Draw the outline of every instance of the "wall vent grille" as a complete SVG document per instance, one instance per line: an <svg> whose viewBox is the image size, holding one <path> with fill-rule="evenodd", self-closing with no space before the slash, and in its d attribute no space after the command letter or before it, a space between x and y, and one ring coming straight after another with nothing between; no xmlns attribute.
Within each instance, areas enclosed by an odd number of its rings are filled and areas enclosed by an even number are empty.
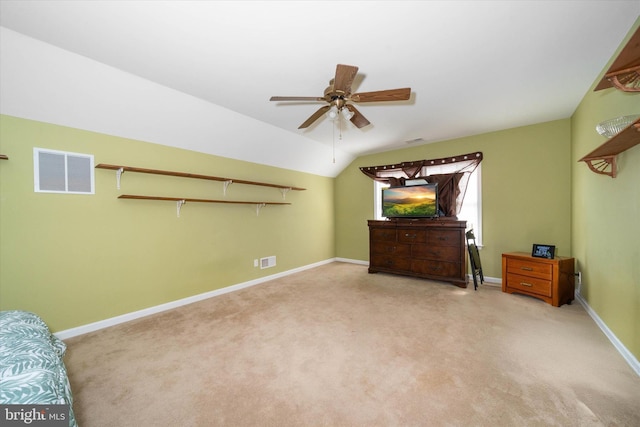
<svg viewBox="0 0 640 427"><path fill-rule="evenodd" d="M260 261L260 268L263 269L273 267L276 265L276 256L268 256L270 257L261 258Z"/></svg>

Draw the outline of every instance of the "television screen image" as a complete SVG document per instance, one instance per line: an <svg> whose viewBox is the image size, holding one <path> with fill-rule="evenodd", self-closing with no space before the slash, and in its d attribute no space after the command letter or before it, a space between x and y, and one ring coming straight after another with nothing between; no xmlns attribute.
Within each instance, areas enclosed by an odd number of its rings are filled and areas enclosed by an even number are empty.
<svg viewBox="0 0 640 427"><path fill-rule="evenodd" d="M437 183L429 184L400 187L392 187L383 189L382 194L382 216L389 218L434 218L438 216L438 200Z"/></svg>

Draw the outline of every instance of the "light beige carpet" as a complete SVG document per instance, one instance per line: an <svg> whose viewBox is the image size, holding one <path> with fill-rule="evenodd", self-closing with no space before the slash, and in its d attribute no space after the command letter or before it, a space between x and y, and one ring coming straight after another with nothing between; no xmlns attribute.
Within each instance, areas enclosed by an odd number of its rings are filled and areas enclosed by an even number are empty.
<svg viewBox="0 0 640 427"><path fill-rule="evenodd" d="M74 394L76 416L81 427L108 426L600 426L640 426L640 380L578 303L557 308L530 297L504 294L499 288L483 285L478 290L458 288L450 284L384 274L368 274L365 266L342 263L333 263L256 286L68 340L67 365Z"/></svg>

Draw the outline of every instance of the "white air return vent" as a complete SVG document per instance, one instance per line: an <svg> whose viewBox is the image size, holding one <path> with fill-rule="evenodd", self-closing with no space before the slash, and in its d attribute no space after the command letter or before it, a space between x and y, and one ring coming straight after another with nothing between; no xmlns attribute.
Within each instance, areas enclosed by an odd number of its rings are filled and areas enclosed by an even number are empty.
<svg viewBox="0 0 640 427"><path fill-rule="evenodd" d="M276 265L276 256L272 256L268 257L262 258L260 260L260 268L263 269L273 267Z"/></svg>
<svg viewBox="0 0 640 427"><path fill-rule="evenodd" d="M67 152L37 148L34 147L34 192L89 194L94 194L94 155Z"/></svg>

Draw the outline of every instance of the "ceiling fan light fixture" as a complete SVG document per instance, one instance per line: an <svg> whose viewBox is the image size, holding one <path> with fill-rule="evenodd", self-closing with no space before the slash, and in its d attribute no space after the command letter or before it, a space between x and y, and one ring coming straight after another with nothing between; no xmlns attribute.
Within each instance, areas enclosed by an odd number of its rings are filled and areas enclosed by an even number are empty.
<svg viewBox="0 0 640 427"><path fill-rule="evenodd" d="M329 110L327 113L327 116L332 120L336 119L339 113L339 112L336 106L334 104Z"/></svg>
<svg viewBox="0 0 640 427"><path fill-rule="evenodd" d="M345 107L341 109L343 116L346 120L350 120L354 115L354 113L350 110L347 108Z"/></svg>

